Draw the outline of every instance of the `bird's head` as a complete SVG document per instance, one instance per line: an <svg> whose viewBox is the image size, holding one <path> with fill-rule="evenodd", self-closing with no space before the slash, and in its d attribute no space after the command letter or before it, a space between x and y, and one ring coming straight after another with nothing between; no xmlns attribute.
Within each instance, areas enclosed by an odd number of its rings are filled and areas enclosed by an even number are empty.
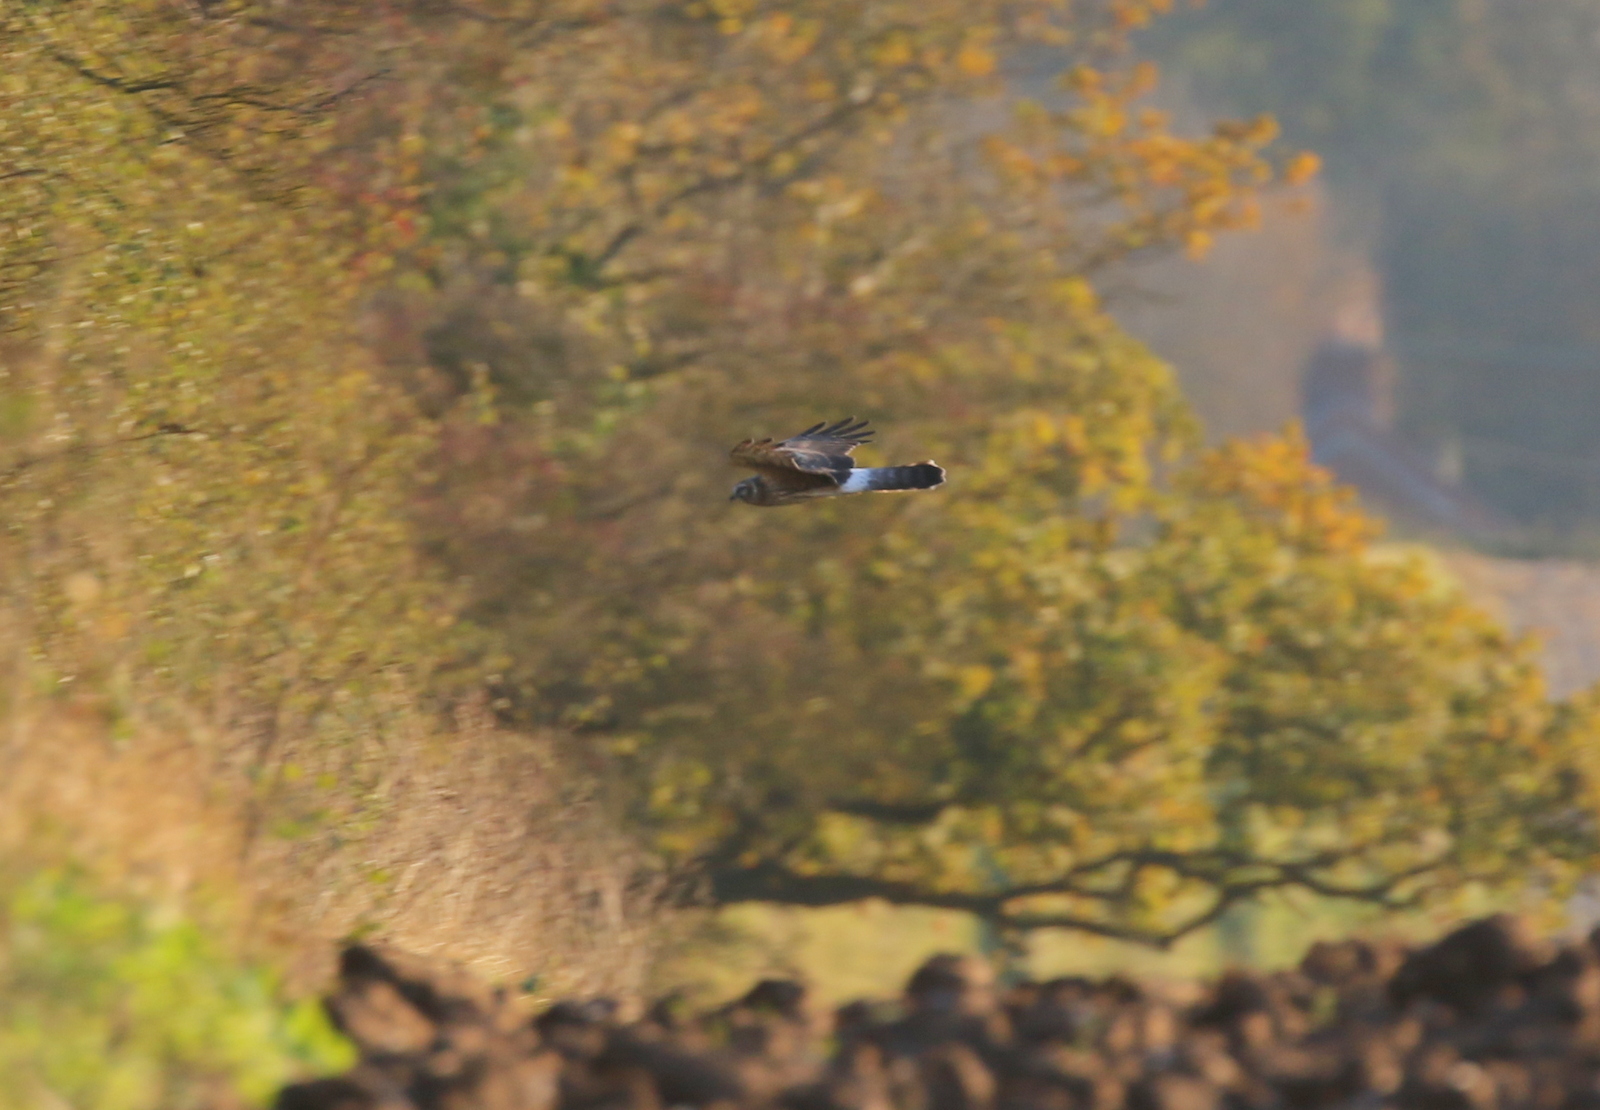
<svg viewBox="0 0 1600 1110"><path fill-rule="evenodd" d="M729 497L729 501L742 501L748 503L753 503L758 499L760 491L760 477L750 477L739 482L733 489Z"/></svg>

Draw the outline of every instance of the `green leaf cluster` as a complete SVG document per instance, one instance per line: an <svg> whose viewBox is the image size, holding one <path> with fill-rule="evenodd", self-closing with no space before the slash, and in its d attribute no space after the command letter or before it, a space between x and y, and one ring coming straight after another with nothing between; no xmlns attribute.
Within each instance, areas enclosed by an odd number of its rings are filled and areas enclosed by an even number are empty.
<svg viewBox="0 0 1600 1110"><path fill-rule="evenodd" d="M317 1002L284 1003L270 973L233 962L199 925L131 901L107 896L79 874L46 871L5 881L0 892L0 1105L19 1107L63 1103L94 1110L132 1110L210 1106L235 1094L262 1105L290 1078L342 1069L355 1062L353 1050L332 1028Z"/></svg>

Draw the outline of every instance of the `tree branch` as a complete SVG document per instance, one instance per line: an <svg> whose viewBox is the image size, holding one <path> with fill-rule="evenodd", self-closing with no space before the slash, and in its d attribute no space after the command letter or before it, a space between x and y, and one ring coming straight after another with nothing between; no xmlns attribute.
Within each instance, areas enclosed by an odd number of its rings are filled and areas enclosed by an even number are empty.
<svg viewBox="0 0 1600 1110"><path fill-rule="evenodd" d="M49 54L54 60L91 82L116 91L128 94L139 94L148 92L173 90L179 87L177 83L169 79L156 79L131 82L94 71L69 55L59 51L53 51Z"/></svg>
<svg viewBox="0 0 1600 1110"><path fill-rule="evenodd" d="M1126 850L1077 865L1056 879L983 891L941 891L916 882L838 873L802 873L772 859L747 866L731 866L727 853L706 861L712 895L719 904L753 901L819 907L876 899L892 904L954 910L973 914L1006 929L1064 928L1163 948L1214 922L1235 905L1268 890L1298 888L1322 896L1398 908L1416 904L1418 895L1397 893L1408 883L1440 867L1447 861L1441 856L1365 883L1340 883L1318 873L1322 869L1361 858L1365 845L1342 852L1332 850L1298 860L1257 859L1241 852L1220 849L1192 854L1146 849ZM1163 927L1144 926L1117 919L1117 910L1127 904L1139 870L1160 868L1212 889L1210 904ZM1102 913L1034 911L1013 906L1042 897L1066 897L1100 906ZM1112 887L1085 885L1081 880L1124 866ZM912 816L913 807L905 807L902 816Z"/></svg>
<svg viewBox="0 0 1600 1110"><path fill-rule="evenodd" d="M0 473L0 485L10 484L28 470L36 466L81 455L91 454L116 447L172 436L182 436L202 434L199 430L173 423L164 423L152 432L95 443L78 444L56 451L21 459Z"/></svg>
<svg viewBox="0 0 1600 1110"><path fill-rule="evenodd" d="M812 138L838 126L875 103L878 98L875 94L857 101L851 100L836 106L771 146L758 156L749 159L737 169L728 173L708 175L681 188L656 203L646 215L632 220L620 227L592 258L585 260L585 269L602 285L615 284L598 280L600 272L631 242L646 231L652 223L665 217L678 205L697 196L733 187L746 181L755 173L773 164L779 157Z"/></svg>

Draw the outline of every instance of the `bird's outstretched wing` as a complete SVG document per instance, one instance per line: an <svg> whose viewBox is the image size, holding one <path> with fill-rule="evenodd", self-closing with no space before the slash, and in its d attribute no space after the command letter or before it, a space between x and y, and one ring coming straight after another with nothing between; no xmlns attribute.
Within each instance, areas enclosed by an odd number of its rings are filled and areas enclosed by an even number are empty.
<svg viewBox="0 0 1600 1110"><path fill-rule="evenodd" d="M764 473L826 475L841 481L854 466L851 453L874 435L867 421L856 422L852 416L831 424L819 423L792 437L775 443L772 439L746 440L735 446L729 454L734 464L750 467Z"/></svg>

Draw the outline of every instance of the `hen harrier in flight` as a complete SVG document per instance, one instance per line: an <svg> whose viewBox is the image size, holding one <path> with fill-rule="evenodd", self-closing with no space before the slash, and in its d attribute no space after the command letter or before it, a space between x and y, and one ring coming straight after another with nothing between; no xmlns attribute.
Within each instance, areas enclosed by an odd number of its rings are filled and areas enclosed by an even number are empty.
<svg viewBox="0 0 1600 1110"><path fill-rule="evenodd" d="M921 490L934 488L944 483L945 471L930 460L912 465L881 467L857 467L850 454L874 434L866 421L854 422L853 416L829 425L819 423L788 439L774 443L772 439L746 440L733 447L729 457L735 464L757 470L757 474L736 484L729 498L757 506L777 506L807 499L873 491Z"/></svg>

